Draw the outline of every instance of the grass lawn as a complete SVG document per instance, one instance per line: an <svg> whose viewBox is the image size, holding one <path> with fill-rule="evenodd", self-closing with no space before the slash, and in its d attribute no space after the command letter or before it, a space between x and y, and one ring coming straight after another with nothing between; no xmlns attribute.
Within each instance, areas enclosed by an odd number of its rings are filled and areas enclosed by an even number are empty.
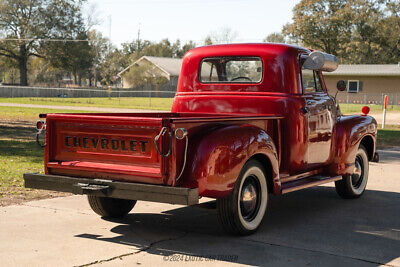
<svg viewBox="0 0 400 267"><path fill-rule="evenodd" d="M57 196L66 195L65 193L52 192L40 190L24 189L22 175L26 172L39 172L43 173L43 149L38 146L34 140L35 134L34 122L37 120L40 113L62 112L77 112L72 110L46 109L11 107L0 107L0 206L12 204L17 204L29 200L53 197Z"/></svg>
<svg viewBox="0 0 400 267"><path fill-rule="evenodd" d="M150 102L149 97L137 97L105 98L39 98L29 97L27 98L0 98L0 102L45 105L64 106L74 106L97 107L105 107L124 108L141 109L170 110L173 102L173 98L159 98L153 97ZM343 114L356 113L360 113L363 106L363 104L349 104L341 103L340 107ZM382 106L373 104L374 105L369 105L371 112L375 112L382 111ZM388 107L388 111L400 111L400 105L389 106Z"/></svg>
<svg viewBox="0 0 400 267"><path fill-rule="evenodd" d="M77 113L75 112L83 113L90 112L88 111L73 110L53 109L34 108L16 107L4 107L0 106L0 121L11 121L15 122L28 121L37 121L39 118L39 114L44 113Z"/></svg>
<svg viewBox="0 0 400 267"><path fill-rule="evenodd" d="M0 98L0 102L13 103L30 104L43 105L66 106L74 106L97 107L105 107L122 108L143 109L166 110L170 110L172 106L173 98L162 98L152 97L151 100L147 97L132 97L110 98L31 98Z"/></svg>
<svg viewBox="0 0 400 267"><path fill-rule="evenodd" d="M23 174L27 172L38 172L43 173L43 149L38 146L35 141L17 140L0 140L0 206L15 204L30 200L53 197L65 195L64 193L52 192L40 190L26 189L23 185ZM4 127L0 127L0 138L3 138ZM30 131L34 132L33 127Z"/></svg>
<svg viewBox="0 0 400 267"><path fill-rule="evenodd" d="M400 126L389 126L384 129L378 129L377 147L378 149L390 147L399 147L400 141Z"/></svg>
<svg viewBox="0 0 400 267"><path fill-rule="evenodd" d="M349 104L341 103L340 106L341 111L343 114L356 113L360 113L361 115L361 108L367 105L359 104ZM373 104L374 105L368 105L370 108L370 112L381 112L382 110L382 106ZM400 105L394 105L392 106L388 105L387 107L387 111L400 111Z"/></svg>
<svg viewBox="0 0 400 267"><path fill-rule="evenodd" d="M25 190L23 187L23 181L22 176L24 172L39 172L43 171L43 150L34 141L12 140L0 140L0 181L1 185L0 190L0 197L11 195L21 194Z"/></svg>

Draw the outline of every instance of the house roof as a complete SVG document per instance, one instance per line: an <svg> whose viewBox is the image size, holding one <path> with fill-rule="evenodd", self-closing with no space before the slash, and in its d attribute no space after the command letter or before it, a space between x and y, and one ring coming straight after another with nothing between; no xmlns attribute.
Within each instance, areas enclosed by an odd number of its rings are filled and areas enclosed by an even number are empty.
<svg viewBox="0 0 400 267"><path fill-rule="evenodd" d="M182 63L182 59L175 58L161 57L145 56L143 56L116 75L121 78L121 75L127 71L134 65L139 63L144 60L146 60L153 64L170 76L179 76L181 68Z"/></svg>
<svg viewBox="0 0 400 267"><path fill-rule="evenodd" d="M340 65L336 71L332 72L328 72L324 73L324 76L400 76L400 65L396 64L362 64L358 65Z"/></svg>

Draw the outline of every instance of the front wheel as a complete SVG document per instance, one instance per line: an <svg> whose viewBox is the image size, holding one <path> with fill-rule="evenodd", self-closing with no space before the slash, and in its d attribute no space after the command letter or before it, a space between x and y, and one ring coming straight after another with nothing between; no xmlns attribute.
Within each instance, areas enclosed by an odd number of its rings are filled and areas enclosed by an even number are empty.
<svg viewBox="0 0 400 267"><path fill-rule="evenodd" d="M357 198L361 196L365 191L368 179L369 167L369 163L366 151L366 149L361 145L358 150L355 161L355 165L354 174L350 175L343 176L342 180L336 181L335 185L337 193L343 198L348 199Z"/></svg>
<svg viewBox="0 0 400 267"><path fill-rule="evenodd" d="M254 233L260 225L264 216L268 202L268 190L264 167L257 160L251 160L245 164L236 182L234 189L230 195L221 199L217 199L217 208L219 220L225 230L231 234L246 235Z"/></svg>
<svg viewBox="0 0 400 267"><path fill-rule="evenodd" d="M136 204L136 200L119 199L115 198L103 197L88 195L88 201L90 206L94 212L103 217L115 218L119 218L123 217L129 213Z"/></svg>

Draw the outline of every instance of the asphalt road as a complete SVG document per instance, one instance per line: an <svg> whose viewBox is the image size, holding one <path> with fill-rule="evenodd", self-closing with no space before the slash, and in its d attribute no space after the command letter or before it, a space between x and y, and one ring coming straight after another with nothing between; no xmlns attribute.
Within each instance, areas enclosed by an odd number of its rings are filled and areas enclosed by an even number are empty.
<svg viewBox="0 0 400 267"><path fill-rule="evenodd" d="M244 237L234 237L224 234L217 221L214 203L205 201L199 206L190 207L144 202L139 202L134 209L125 219L112 221L100 218L92 212L83 196L75 196L29 202L24 204L0 208L0 266L74 266L87 265L122 266L175 265L180 264L188 266L219 265L318 266L400 266L400 149L381 152L381 163L371 163L368 189L362 198L354 200L343 200L338 197L332 185L322 186L291 193L282 197L272 197L267 215L259 231L255 235Z"/></svg>

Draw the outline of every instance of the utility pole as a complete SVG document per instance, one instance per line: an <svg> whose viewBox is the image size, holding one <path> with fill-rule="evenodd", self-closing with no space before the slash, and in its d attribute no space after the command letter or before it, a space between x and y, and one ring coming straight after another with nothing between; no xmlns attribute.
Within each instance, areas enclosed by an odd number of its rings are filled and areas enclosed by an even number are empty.
<svg viewBox="0 0 400 267"><path fill-rule="evenodd" d="M112 25L112 16L110 15L108 16L109 24L109 42L108 49L108 53L110 53L111 47L111 39L112 35L111 37Z"/></svg>
<svg viewBox="0 0 400 267"><path fill-rule="evenodd" d="M141 24L139 21L139 24L137 36L137 50L139 53L140 49L140 30Z"/></svg>

